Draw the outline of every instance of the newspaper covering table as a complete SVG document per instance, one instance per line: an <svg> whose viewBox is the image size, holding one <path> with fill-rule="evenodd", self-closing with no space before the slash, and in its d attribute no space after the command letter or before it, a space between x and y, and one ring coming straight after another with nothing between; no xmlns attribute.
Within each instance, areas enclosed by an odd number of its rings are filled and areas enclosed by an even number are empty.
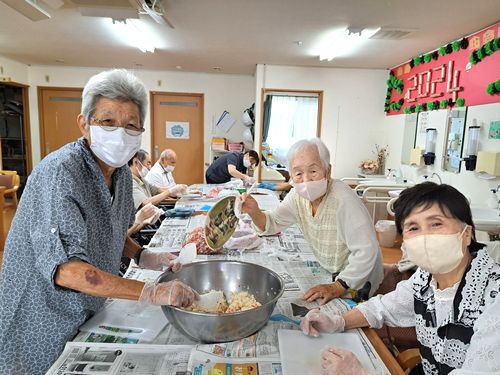
<svg viewBox="0 0 500 375"><path fill-rule="evenodd" d="M260 264L278 273L284 279L284 293L277 303L271 319L266 326L254 335L234 342L211 344L200 344L186 337L167 322L155 339L148 341L136 336L127 335L126 327L114 327L119 331L98 335L93 331L82 332L74 339L80 343L71 343L61 357L75 355L70 353L81 351L86 347L93 349L92 342L107 342L107 348L126 348L136 346L141 349L147 344L151 345L152 351L158 348L164 348L163 361L170 360L169 348L190 347L189 360L177 365L188 374L210 374L224 368L223 374L232 374L236 368L249 370L249 366L255 366L256 370L255 374L281 374L281 365L279 352L278 331L282 329L300 329L296 324L278 319L282 315L297 320L310 309L319 306L317 302L309 303L302 299L304 291L318 284L329 283L333 280L331 274L320 266L314 257L299 228L294 226L277 235L264 237L264 241L257 249L242 252L224 249L222 253L214 255L198 255L196 261L209 260L237 260ZM179 249L186 233L204 222L204 214L185 218L166 218L148 245L150 249ZM361 330L356 330L373 366L372 371L378 374L390 374L368 339ZM139 269L133 262L125 276L136 280L155 280L161 273L157 271ZM344 300L335 299L320 307L322 311L341 315L350 308L351 304ZM99 372L123 374L118 370L122 364L117 364L111 372ZM129 352L139 357L142 351ZM72 372L52 372L56 374L69 374ZM160 359L156 368L163 368ZM249 217L241 219L245 222L249 221ZM126 341L130 344L115 344ZM57 363L62 363L60 358Z"/></svg>

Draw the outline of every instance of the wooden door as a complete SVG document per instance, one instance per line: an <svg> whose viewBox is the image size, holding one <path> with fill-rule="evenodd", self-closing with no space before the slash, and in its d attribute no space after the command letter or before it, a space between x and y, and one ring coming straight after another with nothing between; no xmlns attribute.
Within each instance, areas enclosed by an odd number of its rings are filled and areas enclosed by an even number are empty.
<svg viewBox="0 0 500 375"><path fill-rule="evenodd" d="M152 156L153 161L158 160L160 153L167 148L173 149L177 154L177 163L175 171L173 172L176 182L189 185L197 183L203 183L204 179L204 123L203 125L204 99L203 94L166 93L158 92L151 92ZM184 139L167 137L167 123L171 124L176 122L188 124L189 132L189 139Z"/></svg>
<svg viewBox="0 0 500 375"><path fill-rule="evenodd" d="M79 88L68 88L38 87L39 115L40 126L41 158L45 157L49 153L58 149L66 144L74 141L82 136L77 124L77 117L81 111L81 98L83 89Z"/></svg>

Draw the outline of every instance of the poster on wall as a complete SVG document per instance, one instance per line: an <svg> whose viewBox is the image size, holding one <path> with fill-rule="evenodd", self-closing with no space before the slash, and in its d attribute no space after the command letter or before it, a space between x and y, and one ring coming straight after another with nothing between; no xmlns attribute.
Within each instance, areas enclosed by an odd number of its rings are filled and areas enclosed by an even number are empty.
<svg viewBox="0 0 500 375"><path fill-rule="evenodd" d="M500 121L492 121L490 124L488 135L488 138L491 139L500 139Z"/></svg>
<svg viewBox="0 0 500 375"><path fill-rule="evenodd" d="M469 36L454 40L433 50L415 56L409 61L391 69L387 86L387 93L384 111L389 115L427 112L435 110L494 103L500 103L500 92L496 88L495 83L499 80L498 69L500 65L500 21Z"/></svg>
<svg viewBox="0 0 500 375"><path fill-rule="evenodd" d="M189 122L176 122L166 121L166 138L175 139L188 139L190 138L189 133Z"/></svg>

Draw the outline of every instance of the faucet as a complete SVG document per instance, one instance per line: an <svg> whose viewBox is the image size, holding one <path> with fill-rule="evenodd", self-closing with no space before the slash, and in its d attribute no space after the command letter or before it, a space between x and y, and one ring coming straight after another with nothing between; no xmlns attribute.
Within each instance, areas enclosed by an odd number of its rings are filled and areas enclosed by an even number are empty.
<svg viewBox="0 0 500 375"><path fill-rule="evenodd" d="M396 171L397 170L388 168L388 172L389 171L387 175L387 179L390 179L392 176L395 180L396 178Z"/></svg>
<svg viewBox="0 0 500 375"><path fill-rule="evenodd" d="M431 178L434 176L436 176L439 181L439 184L442 184L442 180L440 176L435 172L433 172L430 177Z"/></svg>

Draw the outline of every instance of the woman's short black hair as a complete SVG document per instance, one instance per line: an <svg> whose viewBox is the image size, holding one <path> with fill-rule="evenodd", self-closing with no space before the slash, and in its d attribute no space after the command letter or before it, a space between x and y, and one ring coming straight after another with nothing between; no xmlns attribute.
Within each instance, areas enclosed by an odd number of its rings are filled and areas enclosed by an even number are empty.
<svg viewBox="0 0 500 375"><path fill-rule="evenodd" d="M252 158L255 160L255 166L258 166L260 161L259 154L254 150L250 150L245 153L250 155L248 156Z"/></svg>
<svg viewBox="0 0 500 375"><path fill-rule="evenodd" d="M416 208L428 209L433 205L437 204L445 215L456 219L471 226L472 228L472 239L469 248L469 252L474 252L484 247L485 245L476 241L475 233L475 229L468 200L465 196L452 186L445 184L438 184L431 182L424 182L402 191L399 197L394 204L395 220L398 233L402 234L404 222L411 212Z"/></svg>

